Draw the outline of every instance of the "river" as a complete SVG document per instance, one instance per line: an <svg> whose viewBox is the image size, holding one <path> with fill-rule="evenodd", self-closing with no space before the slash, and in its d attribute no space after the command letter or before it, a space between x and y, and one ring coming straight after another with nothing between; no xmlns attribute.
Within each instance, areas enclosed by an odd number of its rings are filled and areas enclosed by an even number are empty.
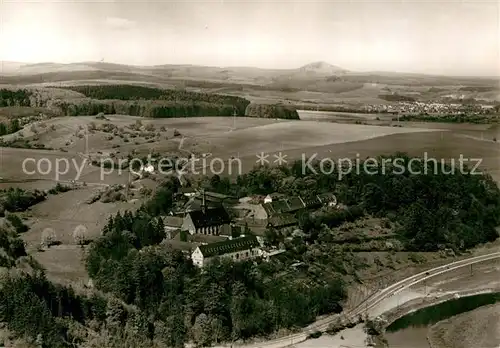
<svg viewBox="0 0 500 348"><path fill-rule="evenodd" d="M429 348L428 338L430 326L439 323L435 328L433 338L439 344L439 348L457 347L482 348L496 348L500 346L500 335L498 330L499 322L492 322L490 313L486 322L493 325L487 329L483 320L487 315L482 307L495 304L500 302L500 293L489 293L456 299L418 310L395 321L386 330L386 338L390 348ZM473 322L469 322L470 318L465 316L475 314ZM463 332L465 337L456 340ZM480 338L484 345L477 345ZM498 308L497 304L494 310Z"/></svg>

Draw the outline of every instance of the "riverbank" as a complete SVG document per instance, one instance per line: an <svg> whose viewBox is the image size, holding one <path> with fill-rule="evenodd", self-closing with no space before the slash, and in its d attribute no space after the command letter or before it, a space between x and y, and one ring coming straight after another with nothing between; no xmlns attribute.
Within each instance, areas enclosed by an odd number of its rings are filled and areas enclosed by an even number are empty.
<svg viewBox="0 0 500 348"><path fill-rule="evenodd" d="M381 336L381 341L386 340L389 347L412 348L496 348L500 345L491 342L500 342L497 325L500 321L500 313L496 313L496 319L492 317L494 311L493 307L498 311L500 297L499 288L494 289L485 289L481 291L463 291L455 294L449 293L438 296L434 296L411 301L399 308L386 313L382 318L388 324ZM480 319L481 311L488 309L491 313L489 318ZM459 333L464 335L468 331L468 340L463 338ZM490 327L486 329L484 323L489 323ZM457 342L464 344L458 347ZM484 344L479 344L479 341L484 341ZM470 325L472 320L475 325ZM477 315L477 320L473 318Z"/></svg>
<svg viewBox="0 0 500 348"><path fill-rule="evenodd" d="M493 348L500 347L500 304L496 304L482 307L474 310L442 321L430 327L428 333L428 338L431 348L475 348L479 347L486 348Z"/></svg>

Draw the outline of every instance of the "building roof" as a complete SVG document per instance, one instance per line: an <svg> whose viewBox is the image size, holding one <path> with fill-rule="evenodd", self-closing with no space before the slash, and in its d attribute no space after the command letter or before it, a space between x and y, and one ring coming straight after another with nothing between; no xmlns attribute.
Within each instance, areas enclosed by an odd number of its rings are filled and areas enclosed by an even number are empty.
<svg viewBox="0 0 500 348"><path fill-rule="evenodd" d="M229 238L223 236L209 235L197 234L192 235L188 236L188 240L193 243L209 243L207 244L214 243L224 241L225 241Z"/></svg>
<svg viewBox="0 0 500 348"><path fill-rule="evenodd" d="M197 210L187 213L190 215L194 225L196 228L214 226L218 226L230 223L231 220L229 215L226 210L222 207L215 207L217 208L207 209L205 213L201 210Z"/></svg>
<svg viewBox="0 0 500 348"><path fill-rule="evenodd" d="M262 206L266 212L268 216L270 216L276 213L271 203L263 203Z"/></svg>
<svg viewBox="0 0 500 348"><path fill-rule="evenodd" d="M332 193L321 193L323 194L319 194L318 197L323 204L329 203L332 202L337 202L336 196Z"/></svg>
<svg viewBox="0 0 500 348"><path fill-rule="evenodd" d="M191 197L187 203L184 206L183 210L187 212L201 210L202 204L202 200L195 196L196 197ZM207 199L206 199L205 203L209 209L214 208L220 207L222 205L218 202L215 202L211 200Z"/></svg>
<svg viewBox="0 0 500 348"><path fill-rule="evenodd" d="M278 199L268 203L264 203L262 206L266 211L269 216L279 214L292 213L304 208L310 208L331 202L336 202L336 197L331 193L325 193L320 195L306 198L303 198L299 196L293 196L288 198L284 198Z"/></svg>
<svg viewBox="0 0 500 348"><path fill-rule="evenodd" d="M183 219L179 217L171 216L166 216L162 218L164 225L164 226L171 227L181 227L183 223Z"/></svg>
<svg viewBox="0 0 500 348"><path fill-rule="evenodd" d="M322 204L322 203L318 196L313 196L311 197L303 198L303 200L307 207L309 207L318 206Z"/></svg>
<svg viewBox="0 0 500 348"><path fill-rule="evenodd" d="M204 245L200 245L199 248L202 253L204 257L210 257L224 255L224 254L247 250L261 246L260 244L255 236L247 236L245 237L237 238L230 240Z"/></svg>
<svg viewBox="0 0 500 348"><path fill-rule="evenodd" d="M279 215L275 215L268 219L268 225L279 228L280 227L285 227L294 225L298 223L298 220L291 214L281 214Z"/></svg>
<svg viewBox="0 0 500 348"><path fill-rule="evenodd" d="M269 215L279 214L291 212L299 210L305 207L302 201L299 196L295 196L287 199L272 200L274 201L267 203L265 203L262 205L268 214Z"/></svg>
<svg viewBox="0 0 500 348"><path fill-rule="evenodd" d="M303 202L300 197L296 196L295 197L291 197L287 200L288 202L289 207L289 211L293 211L298 210L305 208L305 206Z"/></svg>
<svg viewBox="0 0 500 348"><path fill-rule="evenodd" d="M286 200L285 199L281 199L279 200L275 200L267 204L270 204L275 212L278 213L283 213L289 211L289 206Z"/></svg>
<svg viewBox="0 0 500 348"><path fill-rule="evenodd" d="M222 200L225 199L229 199L234 198L233 196L222 194L214 192L209 191L205 191L205 194L206 198L210 198Z"/></svg>

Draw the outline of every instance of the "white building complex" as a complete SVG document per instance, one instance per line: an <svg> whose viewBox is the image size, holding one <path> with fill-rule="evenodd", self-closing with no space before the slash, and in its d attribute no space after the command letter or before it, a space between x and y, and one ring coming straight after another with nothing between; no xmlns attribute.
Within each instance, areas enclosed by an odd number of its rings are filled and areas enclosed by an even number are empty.
<svg viewBox="0 0 500 348"><path fill-rule="evenodd" d="M191 256L194 266L203 267L218 257L221 258L230 258L236 261L241 261L258 257L263 256L263 253L261 249L261 243L257 237L253 236L245 236L247 237L242 237L214 243L198 246L193 252Z"/></svg>

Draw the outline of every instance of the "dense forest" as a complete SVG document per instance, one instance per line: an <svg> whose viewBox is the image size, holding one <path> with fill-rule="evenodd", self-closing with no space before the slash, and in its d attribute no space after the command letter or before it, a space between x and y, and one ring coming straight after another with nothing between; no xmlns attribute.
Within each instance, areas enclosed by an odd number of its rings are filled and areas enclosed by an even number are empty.
<svg viewBox="0 0 500 348"><path fill-rule="evenodd" d="M64 87L80 93L92 99L103 100L132 100L136 101L143 100L158 100L170 102L171 106L182 105L192 105L193 107L189 114L181 116L200 116L204 109L210 110L209 106L221 110L231 107L231 116L235 111L238 116L244 115L245 109L250 102L244 98L233 96L185 91L181 90L173 90L161 89L136 85L88 85L84 86ZM153 117L176 117L174 116L150 116ZM197 108L202 110L195 110Z"/></svg>
<svg viewBox="0 0 500 348"><path fill-rule="evenodd" d="M182 117L219 116L234 116L236 110L234 106L226 104L214 104L202 102L188 102L184 101L180 102L153 100L134 101L106 100L96 100L82 99L84 100L66 101L59 101L55 104L61 111L62 115L67 116L95 115L99 113L110 114L122 114L131 116L135 116L155 118Z"/></svg>
<svg viewBox="0 0 500 348"><path fill-rule="evenodd" d="M21 106L30 106L31 102L30 101L30 97L32 96L32 92L26 89L0 89L0 107Z"/></svg>
<svg viewBox="0 0 500 348"><path fill-rule="evenodd" d="M332 190L337 196L339 201L351 207L361 207L366 213L376 216L389 218L399 225L399 236L408 250L428 251L449 248L456 250L464 250L495 239L499 236L496 227L500 225L500 190L493 179L487 173L472 173L466 167L461 171L447 164L419 161L411 163L412 158L404 154L397 154L393 156L377 158L376 174L353 171L338 180L338 168L334 168L332 174L322 174L318 162L314 166L316 173L310 171L302 172L303 163L299 162L276 168L259 168L238 177L236 183L232 183L226 178L208 181L210 188L220 193L231 194L241 197L250 194L265 194L279 192L290 195L301 195L305 197ZM308 229L319 229L322 222L315 222L308 219ZM402 172L391 163L396 163L407 169ZM410 162L414 173L420 171L420 175L409 173Z"/></svg>
<svg viewBox="0 0 500 348"><path fill-rule="evenodd" d="M42 191L35 190L33 191L27 191L23 189L17 188L9 188L7 189L0 190L0 216L4 216L3 215L5 211L14 212L20 212L24 211L30 207L46 199L46 194Z"/></svg>
<svg viewBox="0 0 500 348"><path fill-rule="evenodd" d="M18 119L12 119L8 122L0 122L0 136L14 133L20 130L22 128Z"/></svg>
<svg viewBox="0 0 500 348"><path fill-rule="evenodd" d="M116 114L154 118L187 117L218 116L243 116L293 119L299 118L295 108L276 105L256 105L241 97L211 93L193 92L182 90L171 90L133 85L87 85L83 86L61 87L48 88L54 90L78 92L87 98L79 98L59 96L50 97L50 92L43 97L35 98L33 92L28 90L18 90L0 89L0 106L47 107L50 112L63 116L72 116L95 115L99 113ZM11 123L0 123L0 136L12 133L20 129Z"/></svg>
<svg viewBox="0 0 500 348"><path fill-rule="evenodd" d="M252 103L247 106L245 113L245 115L251 117L268 118L291 119L300 119L296 109L294 107L275 104L258 104Z"/></svg>

